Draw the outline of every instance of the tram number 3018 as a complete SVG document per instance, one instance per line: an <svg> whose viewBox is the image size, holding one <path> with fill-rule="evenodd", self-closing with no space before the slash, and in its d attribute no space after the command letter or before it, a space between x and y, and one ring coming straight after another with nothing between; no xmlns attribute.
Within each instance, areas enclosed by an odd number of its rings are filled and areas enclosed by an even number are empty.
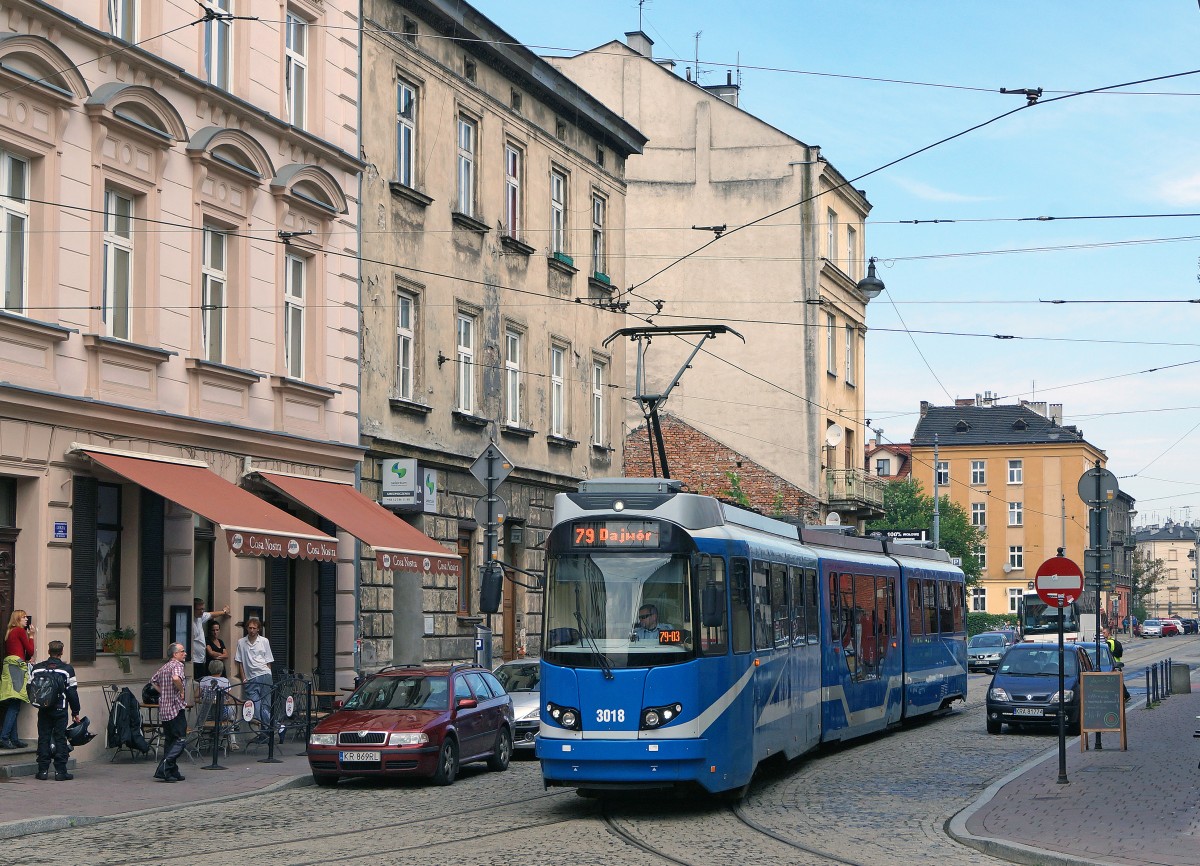
<svg viewBox="0 0 1200 866"><path fill-rule="evenodd" d="M624 723L626 714L624 709L596 709L596 719L597 723L611 723L615 722Z"/></svg>

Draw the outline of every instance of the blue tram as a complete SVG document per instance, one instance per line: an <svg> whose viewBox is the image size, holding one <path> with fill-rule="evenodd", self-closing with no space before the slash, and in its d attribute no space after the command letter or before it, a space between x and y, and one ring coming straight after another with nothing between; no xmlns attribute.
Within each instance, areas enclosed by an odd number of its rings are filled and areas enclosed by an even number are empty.
<svg viewBox="0 0 1200 866"><path fill-rule="evenodd" d="M541 722L536 747L546 785L598 789L697 785L713 793L746 787L760 761L780 753L791 759L821 743L858 737L965 700L967 685L963 573L940 551L794 526L726 505L710 497L683 493L679 482L661 479L605 479L581 483L578 493L558 494L548 543L542 655Z"/></svg>

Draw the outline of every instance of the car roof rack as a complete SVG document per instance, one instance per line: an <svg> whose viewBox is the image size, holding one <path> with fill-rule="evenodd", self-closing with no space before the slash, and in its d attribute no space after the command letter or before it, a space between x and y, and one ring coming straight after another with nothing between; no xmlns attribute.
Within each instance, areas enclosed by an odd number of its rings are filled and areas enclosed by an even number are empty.
<svg viewBox="0 0 1200 866"><path fill-rule="evenodd" d="M396 670L413 669L423 670L424 669L422 665L412 664L399 664L397 665L388 665L376 671L376 674L380 674Z"/></svg>

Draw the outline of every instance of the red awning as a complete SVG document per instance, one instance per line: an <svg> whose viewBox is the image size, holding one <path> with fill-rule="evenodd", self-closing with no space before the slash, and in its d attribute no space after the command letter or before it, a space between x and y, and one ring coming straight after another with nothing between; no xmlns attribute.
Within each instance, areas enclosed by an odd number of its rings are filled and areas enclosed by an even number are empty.
<svg viewBox="0 0 1200 866"><path fill-rule="evenodd" d="M337 559L337 540L219 476L202 463L195 461L184 462L147 455L127 456L81 447L76 449L107 469L221 526L231 550L237 555L295 558L329 561Z"/></svg>
<svg viewBox="0 0 1200 866"><path fill-rule="evenodd" d="M375 550L377 567L385 570L422 572L458 576L461 571L461 558L377 503L364 496L349 483L263 471L256 473L267 484L326 518Z"/></svg>

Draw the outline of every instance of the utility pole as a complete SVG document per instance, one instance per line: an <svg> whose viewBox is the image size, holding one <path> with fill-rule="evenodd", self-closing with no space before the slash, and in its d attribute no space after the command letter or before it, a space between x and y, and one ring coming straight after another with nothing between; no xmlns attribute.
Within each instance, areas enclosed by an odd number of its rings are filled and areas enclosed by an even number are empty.
<svg viewBox="0 0 1200 866"><path fill-rule="evenodd" d="M933 450L934 458L933 513L933 540L935 548L940 548L940 532L939 481L940 471L938 441L938 434L935 433Z"/></svg>

